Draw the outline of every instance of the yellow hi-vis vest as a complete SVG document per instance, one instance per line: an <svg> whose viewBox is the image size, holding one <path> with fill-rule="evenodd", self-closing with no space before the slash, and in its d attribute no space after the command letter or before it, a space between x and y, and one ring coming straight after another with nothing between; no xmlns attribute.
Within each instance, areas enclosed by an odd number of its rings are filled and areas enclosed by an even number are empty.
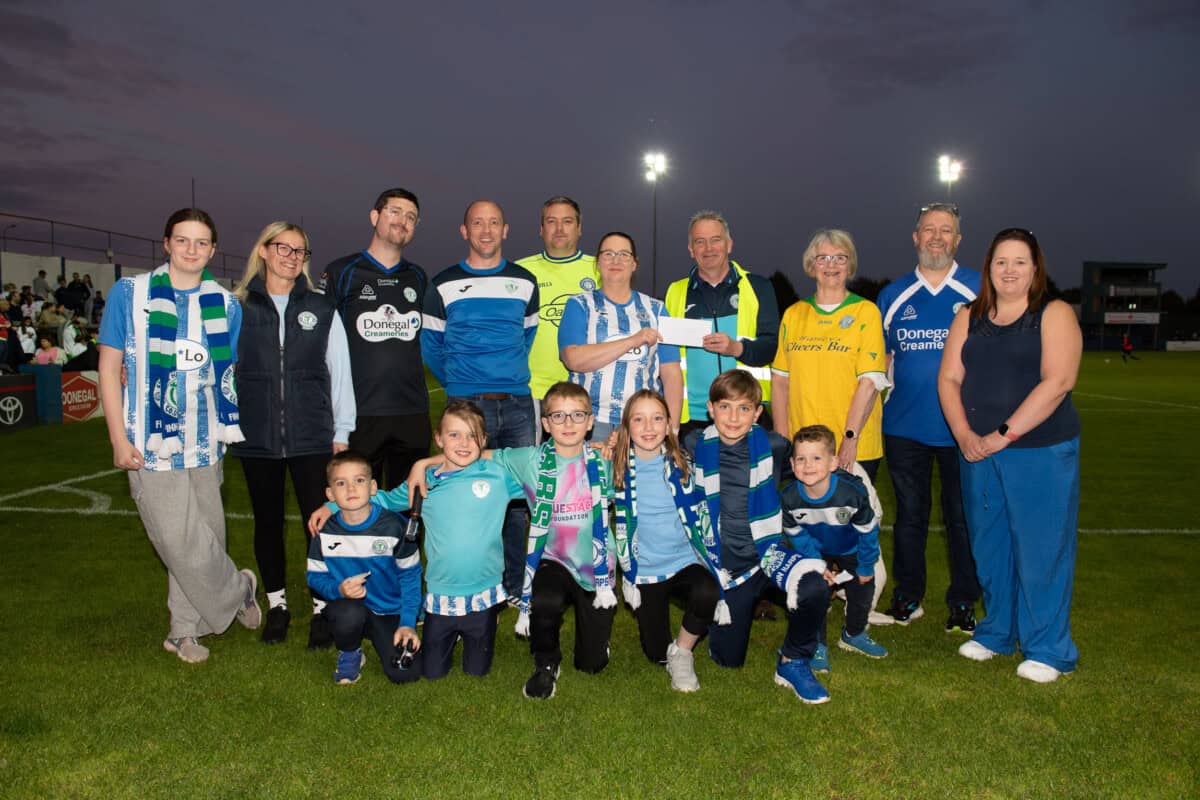
<svg viewBox="0 0 1200 800"><path fill-rule="evenodd" d="M739 340L756 338L756 332L759 301L748 279L748 272L731 260L731 267L737 276L738 304L736 326L736 335ZM684 318L686 313L686 294L691 275L669 285L665 300L666 308L671 317ZM762 389L762 401L770 402L771 374L769 366L754 367L735 360L738 368L745 370L757 379ZM688 400L686 347L680 346L680 366L683 373L684 394L680 422L688 422L690 417Z"/></svg>

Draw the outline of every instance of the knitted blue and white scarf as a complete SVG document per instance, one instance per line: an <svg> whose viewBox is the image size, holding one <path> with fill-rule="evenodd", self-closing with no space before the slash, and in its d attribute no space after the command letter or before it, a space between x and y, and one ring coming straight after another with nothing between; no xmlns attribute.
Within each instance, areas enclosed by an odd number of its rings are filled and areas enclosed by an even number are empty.
<svg viewBox="0 0 1200 800"><path fill-rule="evenodd" d="M663 447L664 477L670 489L677 513L693 550L717 581L720 595L713 619L720 625L730 624L731 618L724 596L729 574L721 565L719 540L712 525L705 496L691 476L685 481L679 468ZM635 610L640 606L640 592L637 587L638 529L637 496L637 456L631 447L624 482L624 490L615 497L615 539L617 554L624 576L622 591L627 604Z"/></svg>
<svg viewBox="0 0 1200 800"><path fill-rule="evenodd" d="M759 425L754 425L747 436L750 466L748 500L748 516L752 536L756 542L773 535L778 536L782 528L782 516L779 496L775 485L772 453L768 435ZM695 450L696 483L701 487L707 499L711 519L719 542L720 530L720 476L719 455L720 441L716 427L711 425L704 430L703 435ZM733 588L750 579L760 569L757 565L741 575L733 577L724 586L725 590Z"/></svg>
<svg viewBox="0 0 1200 800"><path fill-rule="evenodd" d="M540 448L537 484L532 511L522 592L518 605L519 615L515 628L517 635L528 636L533 579L541 560L553 514L559 468L553 441L546 441ZM585 447L586 471L591 496L592 552L595 598L592 605L597 608L613 608L617 602L613 588L614 576L609 572L607 542L608 532L606 499L610 484L608 468L603 458L591 447Z"/></svg>
<svg viewBox="0 0 1200 800"><path fill-rule="evenodd" d="M171 395L194 397L199 390L197 371L176 372L176 336L178 323L175 291L171 284L168 263L154 269L149 279L148 324L147 328L148 376L151 395L146 447L162 459L183 451L178 413L180 405ZM240 430L231 342L226 315L227 293L205 268L202 275L197 298L216 388L214 392L218 422L217 440L226 444L243 441L244 437Z"/></svg>

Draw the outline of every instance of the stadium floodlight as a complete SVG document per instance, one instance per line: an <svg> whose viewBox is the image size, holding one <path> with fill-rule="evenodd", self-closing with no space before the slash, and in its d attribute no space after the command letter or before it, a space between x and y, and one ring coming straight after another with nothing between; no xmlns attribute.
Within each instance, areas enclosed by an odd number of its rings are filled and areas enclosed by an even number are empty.
<svg viewBox="0 0 1200 800"><path fill-rule="evenodd" d="M667 166L667 161L664 153L656 151L646 153L643 158L643 164L646 170L644 178L652 184L652 225L651 250L652 254L651 271L651 295L657 297L657 274L656 270L657 252L657 187L661 176L665 174Z"/></svg>
<svg viewBox="0 0 1200 800"><path fill-rule="evenodd" d="M952 194L952 188L954 183L959 180L961 175L963 166L962 162L947 155L943 154L938 159L939 180L947 184L947 200Z"/></svg>

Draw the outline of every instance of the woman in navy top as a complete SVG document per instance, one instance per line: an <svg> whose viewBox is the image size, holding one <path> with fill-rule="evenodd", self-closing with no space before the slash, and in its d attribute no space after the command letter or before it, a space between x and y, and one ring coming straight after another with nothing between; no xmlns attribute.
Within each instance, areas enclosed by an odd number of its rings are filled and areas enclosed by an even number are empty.
<svg viewBox="0 0 1200 800"><path fill-rule="evenodd" d="M1069 613L1073 584L1079 492L1079 419L1069 397L1078 373L1083 339L1073 310L1064 302L1046 298L1047 278L1042 250L1032 232L1012 227L996 234L985 260L979 298L956 315L946 341L938 382L940 404L961 452L964 508L987 613L959 654L980 661L1020 648L1025 659L1017 669L1018 676L1044 684L1074 670L1079 655L1070 634Z"/></svg>

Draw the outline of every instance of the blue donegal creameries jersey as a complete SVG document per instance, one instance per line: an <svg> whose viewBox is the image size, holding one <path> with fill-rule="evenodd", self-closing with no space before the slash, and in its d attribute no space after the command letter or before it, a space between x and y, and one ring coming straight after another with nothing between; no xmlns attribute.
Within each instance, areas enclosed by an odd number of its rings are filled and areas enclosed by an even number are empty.
<svg viewBox="0 0 1200 800"><path fill-rule="evenodd" d="M916 270L888 284L878 296L887 351L891 357L893 386L883 410L883 434L914 440L932 446L952 446L954 441L942 414L937 392L937 378L946 337L954 316L962 307L975 299L980 287L981 273L954 263L939 286L934 287Z"/></svg>

